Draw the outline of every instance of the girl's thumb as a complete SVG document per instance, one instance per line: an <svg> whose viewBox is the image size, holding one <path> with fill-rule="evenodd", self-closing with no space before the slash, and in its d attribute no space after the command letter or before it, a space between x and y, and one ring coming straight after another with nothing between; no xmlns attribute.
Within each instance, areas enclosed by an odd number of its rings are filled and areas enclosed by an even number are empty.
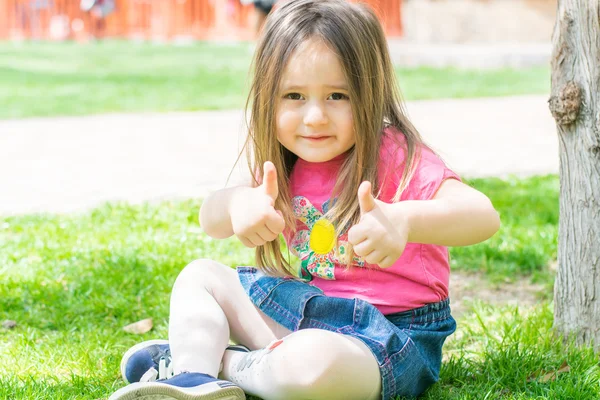
<svg viewBox="0 0 600 400"><path fill-rule="evenodd" d="M269 161L265 161L263 168L263 188L266 194L270 196L274 200L276 200L278 196L278 191L277 174L276 169L273 163Z"/></svg>
<svg viewBox="0 0 600 400"><path fill-rule="evenodd" d="M371 183L368 181L363 181L359 187L358 192L358 198L360 210L363 215L373 210L376 205L375 200L371 192Z"/></svg>

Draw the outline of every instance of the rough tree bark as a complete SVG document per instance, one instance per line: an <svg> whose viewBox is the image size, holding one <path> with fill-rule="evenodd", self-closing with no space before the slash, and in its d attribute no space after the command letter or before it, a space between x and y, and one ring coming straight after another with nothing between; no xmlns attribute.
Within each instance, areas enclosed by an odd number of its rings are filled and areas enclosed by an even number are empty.
<svg viewBox="0 0 600 400"><path fill-rule="evenodd" d="M593 344L596 350L600 350L600 0L559 0L557 19L553 35L552 76L552 93L549 101L550 109L557 123L560 153L560 204L557 278L555 284L555 330L566 338L573 338L578 345Z"/></svg>

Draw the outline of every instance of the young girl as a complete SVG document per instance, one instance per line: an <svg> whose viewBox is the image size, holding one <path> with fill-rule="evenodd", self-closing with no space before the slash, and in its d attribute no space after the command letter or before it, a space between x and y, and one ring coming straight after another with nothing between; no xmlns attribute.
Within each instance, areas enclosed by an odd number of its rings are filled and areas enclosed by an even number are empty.
<svg viewBox="0 0 600 400"><path fill-rule="evenodd" d="M146 342L132 348L123 358L122 372L126 380L133 383L115 393L110 399L244 399L244 392L266 399L389 399L399 395L417 396L438 379L443 341L456 329L448 301L449 264L447 246L463 246L486 240L499 229L499 217L487 197L466 185L426 146L403 112L384 33L374 13L366 7L341 0L299 0L286 3L269 17L254 60L254 79L250 96L249 159L255 182L248 186L223 189L209 196L202 205L200 216L202 228L214 239L235 236L245 245L256 249L257 266L234 269L210 260L195 260L181 272L172 289L169 342ZM291 252L300 258L300 269L294 270L282 253L278 237L282 232ZM227 347L230 339L246 347Z"/></svg>

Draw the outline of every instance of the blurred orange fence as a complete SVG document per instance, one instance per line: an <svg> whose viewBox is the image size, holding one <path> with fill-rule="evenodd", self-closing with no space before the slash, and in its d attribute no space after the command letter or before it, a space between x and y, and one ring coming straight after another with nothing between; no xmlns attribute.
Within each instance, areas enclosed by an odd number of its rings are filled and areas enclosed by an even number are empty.
<svg viewBox="0 0 600 400"><path fill-rule="evenodd" d="M248 40L253 37L251 15L253 6L241 5L238 0L114 0L115 6L113 11L102 17L93 12L82 11L80 7L81 0L0 0L0 39L79 40L86 40L92 37L108 37L150 40L171 40L181 38L206 40L219 39ZM378 12L389 36L402 36L401 10L402 0L361 0L371 5Z"/></svg>

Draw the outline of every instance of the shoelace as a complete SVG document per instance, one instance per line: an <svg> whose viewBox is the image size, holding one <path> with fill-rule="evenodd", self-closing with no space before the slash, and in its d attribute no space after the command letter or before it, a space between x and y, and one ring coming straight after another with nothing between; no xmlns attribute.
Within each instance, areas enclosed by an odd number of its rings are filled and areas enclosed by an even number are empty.
<svg viewBox="0 0 600 400"><path fill-rule="evenodd" d="M173 366L171 362L170 356L166 357L161 357L158 364L159 368L158 371L154 368L149 369L140 379L140 382L153 382L158 380L162 380L170 378L174 376Z"/></svg>
<svg viewBox="0 0 600 400"><path fill-rule="evenodd" d="M161 379L166 379L170 378L174 376L173 368L173 364L171 361L170 356L168 360L169 361L167 366L167 361L165 358L161 358L159 365L158 379L163 380Z"/></svg>

